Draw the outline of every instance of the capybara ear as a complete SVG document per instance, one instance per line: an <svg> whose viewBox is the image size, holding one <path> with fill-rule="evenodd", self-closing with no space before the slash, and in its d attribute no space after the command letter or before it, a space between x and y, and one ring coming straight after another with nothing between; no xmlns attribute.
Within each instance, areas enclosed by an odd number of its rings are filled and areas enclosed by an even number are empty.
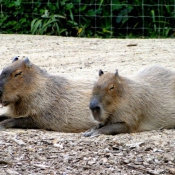
<svg viewBox="0 0 175 175"><path fill-rule="evenodd" d="M13 58L12 63L16 61L17 61L19 56L17 56Z"/></svg>
<svg viewBox="0 0 175 175"><path fill-rule="evenodd" d="M105 73L100 69L99 72L99 76L100 76Z"/></svg>
<svg viewBox="0 0 175 175"><path fill-rule="evenodd" d="M118 69L116 69L115 76L118 76Z"/></svg>
<svg viewBox="0 0 175 175"><path fill-rule="evenodd" d="M27 56L24 60L24 63L27 68L30 68L31 67L31 63L28 58Z"/></svg>

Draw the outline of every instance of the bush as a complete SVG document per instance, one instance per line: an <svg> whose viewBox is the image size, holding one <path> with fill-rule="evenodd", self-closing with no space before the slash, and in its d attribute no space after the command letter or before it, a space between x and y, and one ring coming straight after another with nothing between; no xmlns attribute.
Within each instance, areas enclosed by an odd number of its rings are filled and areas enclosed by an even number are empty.
<svg viewBox="0 0 175 175"><path fill-rule="evenodd" d="M51 0L46 1L40 0L31 1L25 0L18 0L14 1L10 0L0 0L1 7L0 26L0 32L3 33L37 34L57 35L66 36L95 37L111 38L112 37L138 37L142 36L147 37L168 37L173 36L175 25L175 15L174 0L159 0L160 4L156 4L158 1L138 0L132 0L128 1L122 0L83 0L85 1L77 0L59 0L55 1Z"/></svg>
<svg viewBox="0 0 175 175"><path fill-rule="evenodd" d="M32 12L30 7L29 9L29 4L27 3L22 3L22 0L18 0L14 1L10 0L1 0L0 2L1 6L0 23L0 32L3 33L18 33L23 34L21 33L27 34L31 33L30 30L30 24L32 20Z"/></svg>

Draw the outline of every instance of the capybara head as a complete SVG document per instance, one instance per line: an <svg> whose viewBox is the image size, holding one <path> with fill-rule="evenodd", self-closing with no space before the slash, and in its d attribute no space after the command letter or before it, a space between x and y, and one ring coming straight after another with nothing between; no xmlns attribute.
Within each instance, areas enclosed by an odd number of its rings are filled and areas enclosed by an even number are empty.
<svg viewBox="0 0 175 175"><path fill-rule="evenodd" d="M120 78L118 74L118 70L117 69L116 73L104 73L101 69L99 72L99 78L97 82L95 84L93 88L91 100L89 106L90 110L91 109L94 119L100 122L105 123L111 117L116 107L116 106L120 99L122 94L122 86Z"/></svg>
<svg viewBox="0 0 175 175"><path fill-rule="evenodd" d="M28 58L26 58L23 60L19 60L18 57L15 57L10 65L4 68L1 73L0 76L0 103L4 106L6 106L12 103L18 103L20 100L20 94L23 94L28 92L30 88L31 91L31 82L35 75L33 70L35 66L30 62Z"/></svg>

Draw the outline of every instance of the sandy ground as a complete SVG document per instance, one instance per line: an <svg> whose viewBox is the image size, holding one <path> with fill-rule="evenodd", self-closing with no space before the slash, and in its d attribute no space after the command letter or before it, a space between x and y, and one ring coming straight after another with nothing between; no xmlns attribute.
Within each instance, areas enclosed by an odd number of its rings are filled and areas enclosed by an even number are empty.
<svg viewBox="0 0 175 175"><path fill-rule="evenodd" d="M154 131L132 134L122 134L114 136L102 136L90 138L85 138L81 134L69 134L45 131L27 130L17 130L10 129L0 132L0 174L4 175L9 174L36 174L34 175L53 174L71 175L78 174L111 174L175 174L175 130ZM9 64L14 56L27 57L34 63L51 73L58 74L71 78L87 78L93 81L97 79L99 69L114 72L117 68L120 74L128 76L140 68L151 64L158 63L175 70L175 40L173 39L117 39L94 39L46 36L12 35L0 35L0 69ZM128 43L137 43L137 46L127 47ZM4 109L0 109L1 114Z"/></svg>

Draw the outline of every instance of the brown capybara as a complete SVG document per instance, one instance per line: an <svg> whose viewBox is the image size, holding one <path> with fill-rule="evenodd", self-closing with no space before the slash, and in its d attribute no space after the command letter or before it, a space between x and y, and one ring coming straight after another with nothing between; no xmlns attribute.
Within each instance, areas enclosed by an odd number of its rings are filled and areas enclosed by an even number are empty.
<svg viewBox="0 0 175 175"><path fill-rule="evenodd" d="M9 66L4 68L0 76L0 102L2 106L7 106L8 108L7 113L0 116L1 117L9 116L7 117L11 118L0 122L0 129L15 127L22 128L38 128L62 132L81 132L86 130L96 125L96 121L92 117L88 107L89 105L90 96L93 85L93 82L87 81L75 81L71 80L58 76L51 75L37 66L31 63L27 57L23 60L16 57L13 61Z"/></svg>
<svg viewBox="0 0 175 175"><path fill-rule="evenodd" d="M91 129L84 133L84 136L92 136L102 134L112 134L127 133L154 130L162 128L166 128L166 129L175 127L175 72L157 65L155 65L140 70L140 71L132 76L128 77L120 76L117 71L114 73L104 73L101 69L99 72L99 80L94 85L91 99L89 107L95 120L100 123L96 127Z"/></svg>

